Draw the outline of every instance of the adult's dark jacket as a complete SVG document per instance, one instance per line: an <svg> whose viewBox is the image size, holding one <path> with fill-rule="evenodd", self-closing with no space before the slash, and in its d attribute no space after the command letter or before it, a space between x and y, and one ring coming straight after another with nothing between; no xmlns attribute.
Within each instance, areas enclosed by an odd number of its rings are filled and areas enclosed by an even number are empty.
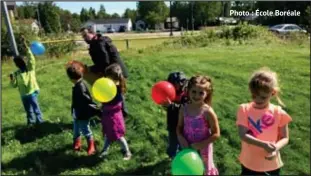
<svg viewBox="0 0 311 176"><path fill-rule="evenodd" d="M92 117L95 116L99 116L101 112L94 101L93 100L87 87L86 88L86 84L81 80L74 85L74 86L72 90L72 102L71 111L72 113L74 108L75 112L75 115L78 121L79 120L88 120Z"/></svg>
<svg viewBox="0 0 311 176"><path fill-rule="evenodd" d="M97 33L96 37L93 38L89 44L89 53L93 61L95 68L94 72L100 72L105 73L105 69L110 65L115 63L119 64L123 72L123 76L128 79L128 71L124 63L121 59L119 53L117 49L110 38L106 36L103 36Z"/></svg>

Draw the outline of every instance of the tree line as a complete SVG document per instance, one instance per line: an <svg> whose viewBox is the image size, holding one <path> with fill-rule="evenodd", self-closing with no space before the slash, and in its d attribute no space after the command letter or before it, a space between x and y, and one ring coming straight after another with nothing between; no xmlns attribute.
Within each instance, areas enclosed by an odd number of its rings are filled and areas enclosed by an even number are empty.
<svg viewBox="0 0 311 176"><path fill-rule="evenodd" d="M72 13L57 6L52 2L32 3L34 2L25 2L20 6L17 7L18 19L27 19L31 18L36 19L40 19L40 24L46 33L56 33L70 30L77 33L83 23L89 20L96 19L121 18L130 18L133 23L138 20L142 20L146 22L150 28L154 28L156 24L165 22L163 21L170 16L170 8L162 1L142 1L137 3L137 9L126 9L121 17L118 13L110 14L107 13L104 5L100 5L100 9L96 12L95 8L82 8L80 14ZM247 11L254 11L258 9L262 11L268 10L272 11L276 10L289 11L294 10L298 11L302 14L298 16L260 17L253 21L258 24L269 25L284 23L293 23L309 27L310 25L310 5L311 3L306 1L273 1L252 1L244 2L246 1L204 2L200 1L196 2L178 1L173 1L171 8L171 15L179 20L180 27L191 29L193 28L197 29L201 26L214 25L217 23L217 17L230 17L230 10Z"/></svg>

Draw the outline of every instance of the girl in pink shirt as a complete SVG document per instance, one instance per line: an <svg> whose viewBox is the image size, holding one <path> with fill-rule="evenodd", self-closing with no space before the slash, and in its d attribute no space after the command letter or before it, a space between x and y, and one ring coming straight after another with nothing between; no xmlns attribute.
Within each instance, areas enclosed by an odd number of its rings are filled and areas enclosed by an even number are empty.
<svg viewBox="0 0 311 176"><path fill-rule="evenodd" d="M180 108L179 114L179 118L177 127L176 131L178 139L182 148L190 147L194 149L199 151L200 154L205 166L205 173L201 174L210 175L218 175L218 171L214 164L213 157L213 143L220 135L220 131L217 116L211 106L212 92L213 92L212 83L210 78L206 76L195 76L190 79L188 85L188 93L190 101Z"/></svg>
<svg viewBox="0 0 311 176"><path fill-rule="evenodd" d="M249 82L249 89L252 96L252 102L243 104L241 104L238 110L236 123L238 127L239 135L241 139L241 151L239 159L242 167L242 175L279 175L280 169L283 165L280 154L280 149L287 145L289 140L289 135L288 124L292 119L281 107L270 103L270 98L275 97L280 105L284 106L278 95L279 91L277 77L276 73L271 71L267 68L263 68L253 74Z"/></svg>

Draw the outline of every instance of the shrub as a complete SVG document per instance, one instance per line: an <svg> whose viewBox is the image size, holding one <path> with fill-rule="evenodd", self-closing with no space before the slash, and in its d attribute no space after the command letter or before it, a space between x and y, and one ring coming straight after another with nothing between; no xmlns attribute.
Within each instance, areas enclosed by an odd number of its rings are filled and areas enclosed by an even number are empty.
<svg viewBox="0 0 311 176"><path fill-rule="evenodd" d="M216 29L210 29L202 30L199 35L193 35L190 33L185 33L179 38L175 39L172 41L165 42L164 46L167 47L205 47L210 45L216 43L227 46L232 45L237 45L254 44L254 43L258 44L262 44L266 45L272 43L283 43L283 41L276 36L270 32L264 27L260 26L249 25L245 23L242 23L236 26L228 26L224 25L215 30Z"/></svg>
<svg viewBox="0 0 311 176"><path fill-rule="evenodd" d="M239 40L241 39L244 40L258 37L261 31L259 28L262 28L258 26L249 25L246 23L240 23L239 25L235 26L222 26L218 34L219 37L221 38Z"/></svg>
<svg viewBox="0 0 311 176"><path fill-rule="evenodd" d="M40 38L37 36L27 28L21 27L16 28L16 27L12 30L14 30L14 34L19 53L21 55L25 55L26 51L24 46L21 41L21 37L23 34L29 46L31 41L49 41L62 40L66 40L68 41L54 42L46 42L48 43L43 42L43 46L44 45L46 49L46 53L45 54L49 57L59 57L70 52L74 51L77 47L77 46L74 41L74 35L72 34L52 34L43 36ZM7 60L4 58L7 58L13 56L14 54L11 47L10 43L10 39L6 30L2 28L1 45L1 60Z"/></svg>
<svg viewBox="0 0 311 176"><path fill-rule="evenodd" d="M232 28L229 26L228 26L224 25L226 26L221 26L220 31L219 31L217 36L220 38L223 38L228 39L232 38L233 34L232 33Z"/></svg>
<svg viewBox="0 0 311 176"><path fill-rule="evenodd" d="M46 41L48 42L44 43L44 44L46 48L46 52L49 57L59 57L70 52L73 52L77 47L77 45L74 40L74 34L51 34L42 38L41 40ZM50 41L52 42L49 42Z"/></svg>
<svg viewBox="0 0 311 176"><path fill-rule="evenodd" d="M303 33L293 32L291 33L289 33L285 35L285 39L290 42L294 42L298 44L299 45L301 45L305 43L305 42L309 42L308 37L308 35Z"/></svg>
<svg viewBox="0 0 311 176"><path fill-rule="evenodd" d="M256 30L256 27L251 25L248 25L244 23L245 24L241 24L233 28L232 29L232 35L234 40L238 40L242 39L245 40L251 38L256 38L258 36L259 30Z"/></svg>
<svg viewBox="0 0 311 176"><path fill-rule="evenodd" d="M23 26L17 26L13 25L13 27L14 35L18 50L20 55L25 55L26 53L26 51L23 44L22 43L21 38L22 34L25 38L25 39L29 41L36 40L38 39L36 35L28 28ZM6 29L6 26L2 26L1 31L1 60L6 60L3 58L7 58L10 57L14 55L14 53L11 47L11 40Z"/></svg>

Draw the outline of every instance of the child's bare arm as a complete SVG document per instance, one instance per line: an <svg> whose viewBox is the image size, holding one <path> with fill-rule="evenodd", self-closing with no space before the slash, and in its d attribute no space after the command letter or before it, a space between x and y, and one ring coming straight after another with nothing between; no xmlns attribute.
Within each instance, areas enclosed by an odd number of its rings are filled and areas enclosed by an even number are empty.
<svg viewBox="0 0 311 176"><path fill-rule="evenodd" d="M263 148L268 152L270 153L276 150L276 146L275 148L274 144L264 141L258 139L249 134L247 134L248 130L249 129L241 125L238 125L238 129L239 135L241 139L242 140L247 143L250 144Z"/></svg>
<svg viewBox="0 0 311 176"><path fill-rule="evenodd" d="M17 79L13 73L11 73L10 76L10 82L12 87L16 88L17 86L17 80L15 79Z"/></svg>
<svg viewBox="0 0 311 176"><path fill-rule="evenodd" d="M34 56L29 46L28 45L26 40L24 36L22 34L21 39L21 40L23 44L26 49L26 56L25 58L27 62L27 66L29 71L32 70L34 70L35 69L36 61Z"/></svg>
<svg viewBox="0 0 311 176"><path fill-rule="evenodd" d="M176 131L178 139L179 142L182 147L185 148L189 146L188 142L186 140L183 135L184 118L183 113L184 107L181 107L179 111L178 123L177 126Z"/></svg>
<svg viewBox="0 0 311 176"><path fill-rule="evenodd" d="M289 132L288 125L286 125L284 126L279 128L280 135L281 139L276 143L276 150L280 150L282 148L286 145L288 144L289 140Z"/></svg>
<svg viewBox="0 0 311 176"><path fill-rule="evenodd" d="M211 135L210 140L210 141L206 143L211 143L220 137L220 129L217 115L216 114L212 108L209 108L207 112L208 118L209 116L208 121L211 126L212 137Z"/></svg>

